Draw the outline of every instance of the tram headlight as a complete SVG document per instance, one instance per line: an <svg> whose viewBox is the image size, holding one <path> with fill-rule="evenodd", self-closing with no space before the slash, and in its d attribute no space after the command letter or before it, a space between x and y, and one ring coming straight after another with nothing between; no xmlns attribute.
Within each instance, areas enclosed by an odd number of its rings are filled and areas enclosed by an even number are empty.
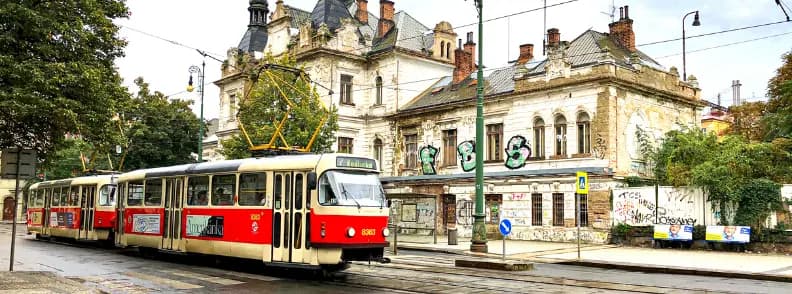
<svg viewBox="0 0 792 294"><path fill-rule="evenodd" d="M390 230L386 227L387 228L383 228L382 233L382 234L384 237L388 237L390 234Z"/></svg>
<svg viewBox="0 0 792 294"><path fill-rule="evenodd" d="M347 237L351 238L354 237L356 232L354 228L353 227L349 227L347 230Z"/></svg>

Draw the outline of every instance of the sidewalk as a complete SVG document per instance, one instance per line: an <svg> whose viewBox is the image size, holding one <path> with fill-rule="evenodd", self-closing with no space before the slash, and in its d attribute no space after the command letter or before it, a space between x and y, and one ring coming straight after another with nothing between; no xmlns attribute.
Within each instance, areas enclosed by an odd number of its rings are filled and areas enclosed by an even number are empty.
<svg viewBox="0 0 792 294"><path fill-rule="evenodd" d="M0 271L0 293L13 293L17 294L28 293L101 293L100 291L88 288L78 282L62 277L55 273L51 272L13 271L15 272Z"/></svg>
<svg viewBox="0 0 792 294"><path fill-rule="evenodd" d="M703 275L792 282L792 256L697 250L641 248L609 245L581 244L581 259L577 261L577 243L559 243L535 241L506 240L506 256L510 259L547 263L558 263L637 271ZM501 240L488 240L488 254L470 252L470 239L459 239L457 245L448 245L446 236L439 236L435 245L432 236L418 236L398 235L398 248L478 256L499 256L503 253Z"/></svg>

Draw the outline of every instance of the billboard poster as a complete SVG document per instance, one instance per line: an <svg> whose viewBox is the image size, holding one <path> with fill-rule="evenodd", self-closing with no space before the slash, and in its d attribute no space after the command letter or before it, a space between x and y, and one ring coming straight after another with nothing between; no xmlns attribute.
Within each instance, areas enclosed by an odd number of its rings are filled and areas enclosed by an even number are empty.
<svg viewBox="0 0 792 294"><path fill-rule="evenodd" d="M73 227L74 221L74 213L70 212L66 212L64 217L65 221L66 222L61 225L63 225L70 228Z"/></svg>
<svg viewBox="0 0 792 294"><path fill-rule="evenodd" d="M185 235L195 237L211 237L222 238L224 234L224 216L193 215L187 215L187 231Z"/></svg>
<svg viewBox="0 0 792 294"><path fill-rule="evenodd" d="M748 226L707 226L706 231L706 241L722 242L735 243L749 243L750 238L750 234L751 228Z"/></svg>
<svg viewBox="0 0 792 294"><path fill-rule="evenodd" d="M160 234L160 214L134 214L133 217L132 232L138 233L153 234Z"/></svg>
<svg viewBox="0 0 792 294"><path fill-rule="evenodd" d="M41 225L42 223L43 214L44 213L36 211L38 212L32 212L31 215L31 223L35 225Z"/></svg>
<svg viewBox="0 0 792 294"><path fill-rule="evenodd" d="M58 225L58 213L56 212L50 212L50 216L49 225L51 227L57 227Z"/></svg>
<svg viewBox="0 0 792 294"><path fill-rule="evenodd" d="M57 222L58 226L65 226L66 222L66 213L65 213L62 212L57 214Z"/></svg>
<svg viewBox="0 0 792 294"><path fill-rule="evenodd" d="M675 240L688 241L692 240L693 226L691 225L683 225L675 224L669 225L659 224L655 224L653 238L659 240Z"/></svg>

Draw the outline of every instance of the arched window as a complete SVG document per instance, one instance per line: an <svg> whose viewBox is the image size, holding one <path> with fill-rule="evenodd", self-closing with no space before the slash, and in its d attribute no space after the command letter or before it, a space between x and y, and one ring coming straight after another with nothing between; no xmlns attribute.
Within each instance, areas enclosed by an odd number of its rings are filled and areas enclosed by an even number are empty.
<svg viewBox="0 0 792 294"><path fill-rule="evenodd" d="M537 117L534 121L533 127L534 137L534 145L533 143L534 148L533 153L535 158L544 159L545 155L545 124L542 118Z"/></svg>
<svg viewBox="0 0 792 294"><path fill-rule="evenodd" d="M566 147L567 122L564 116L559 114L555 118L554 124L555 132L555 156L566 156L567 152Z"/></svg>
<svg viewBox="0 0 792 294"><path fill-rule="evenodd" d="M451 42L447 43L446 50L446 58L451 59L451 52L450 47L451 49L451 43L449 43Z"/></svg>
<svg viewBox="0 0 792 294"><path fill-rule="evenodd" d="M444 57L445 57L445 43L446 42L442 41L441 42L440 54L441 58Z"/></svg>
<svg viewBox="0 0 792 294"><path fill-rule="evenodd" d="M578 154L586 154L590 153L591 147L591 136L590 119L588 114L584 112L580 112L577 117L578 146Z"/></svg>
<svg viewBox="0 0 792 294"><path fill-rule="evenodd" d="M383 84L381 76L377 76L375 81L376 95L376 105L381 105L383 102Z"/></svg>
<svg viewBox="0 0 792 294"><path fill-rule="evenodd" d="M383 144L381 139L377 138L374 140L373 147L373 157L377 160L380 167L380 169L382 169L383 151Z"/></svg>

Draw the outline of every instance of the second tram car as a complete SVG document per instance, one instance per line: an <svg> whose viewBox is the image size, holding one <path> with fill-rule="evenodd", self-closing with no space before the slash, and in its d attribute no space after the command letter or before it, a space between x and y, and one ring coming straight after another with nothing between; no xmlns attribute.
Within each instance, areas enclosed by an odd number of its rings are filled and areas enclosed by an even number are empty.
<svg viewBox="0 0 792 294"><path fill-rule="evenodd" d="M389 213L383 189L379 180L377 163L374 159L342 154L303 154L210 162L140 170L122 174L119 180L121 195L119 203L118 246L137 246L143 249L226 256L259 260L269 264L338 270L344 268L348 261L384 261L383 255L389 233L387 226Z"/></svg>

